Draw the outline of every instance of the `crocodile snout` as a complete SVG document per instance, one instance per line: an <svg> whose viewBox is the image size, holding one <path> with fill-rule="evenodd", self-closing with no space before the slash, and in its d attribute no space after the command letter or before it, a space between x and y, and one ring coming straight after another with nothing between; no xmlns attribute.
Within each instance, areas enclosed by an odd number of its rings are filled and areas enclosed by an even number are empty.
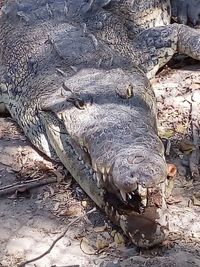
<svg viewBox="0 0 200 267"><path fill-rule="evenodd" d="M145 197L148 188L153 188L162 183L166 180L167 174L167 166L164 157L161 155L153 153L144 147L133 147L131 150L130 147L117 155L113 166L112 173L112 180L114 184L121 194L121 198L125 201L133 196L137 192L140 196Z"/></svg>

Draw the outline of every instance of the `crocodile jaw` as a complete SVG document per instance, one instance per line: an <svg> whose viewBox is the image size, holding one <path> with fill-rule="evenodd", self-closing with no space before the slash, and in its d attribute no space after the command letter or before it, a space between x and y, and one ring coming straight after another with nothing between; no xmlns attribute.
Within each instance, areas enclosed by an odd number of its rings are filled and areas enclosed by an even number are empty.
<svg viewBox="0 0 200 267"><path fill-rule="evenodd" d="M151 205L147 206L144 212L140 214L137 212L127 203L127 205L119 198L106 190L99 181L97 177L98 175L102 175L102 173L97 173L89 164L84 162L80 156L72 146L73 142L65 131L62 124L54 124L58 122L52 112L41 112L40 116L45 125L47 134L49 138L61 161L70 172L80 186L101 209L105 211L112 221L121 227L126 235L131 239L134 244L140 247L150 247L160 243L165 240L168 226L167 216L165 215L166 209L165 198L164 200L165 183L158 185L158 189L162 188L162 193L160 190L160 197L163 199L160 207L157 203L151 202ZM151 190L149 190L147 198L153 200L153 195L150 197ZM110 198L115 200L115 202L111 201Z"/></svg>
<svg viewBox="0 0 200 267"><path fill-rule="evenodd" d="M75 179L83 189L93 200L100 208L104 210L115 223L121 226L124 231L132 240L136 245L148 247L161 242L164 238L163 226L165 229L167 222L161 222L163 211L165 208L164 199L160 207L155 202L149 203L150 190L145 198L141 186L148 190L152 187L154 189L167 178L161 172L155 180L155 183L146 184L142 183L143 175L132 182L132 176L122 170L125 165L132 173L135 164L127 165L123 160L128 159L131 163L130 159L135 153L133 149L143 142L143 137L148 151L153 151L157 154L163 155L163 150L156 132L155 121L154 98L149 84L146 78L140 73L136 73L136 79L128 75L123 71L119 69L110 70L106 71L102 70L87 69L79 72L70 78L65 82L64 91L58 92L56 97L52 97L48 103L48 110L41 112L41 116L49 139L59 158ZM131 193L134 192L136 196L127 201L124 196L121 196L120 192ZM117 167L122 172L122 176L116 174L115 165L118 159ZM136 229L134 220L145 221L141 226L138 222ZM123 182L123 177L128 178L128 184ZM51 106L51 99L58 101ZM131 97L131 99L125 99L126 94ZM126 151L132 151L130 155L126 155ZM125 157L121 161L123 152ZM132 98L132 89L135 90ZM138 107L138 101L142 107ZM134 83L136 88L131 87ZM103 94L104 98L100 98Z"/></svg>

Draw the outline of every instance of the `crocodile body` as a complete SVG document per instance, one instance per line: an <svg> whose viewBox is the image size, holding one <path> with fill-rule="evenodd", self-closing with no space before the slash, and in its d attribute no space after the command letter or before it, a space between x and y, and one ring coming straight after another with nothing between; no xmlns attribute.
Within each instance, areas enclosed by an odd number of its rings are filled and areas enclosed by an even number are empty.
<svg viewBox="0 0 200 267"><path fill-rule="evenodd" d="M148 247L159 243L164 240L168 226L165 198L165 191L167 184L167 166L165 161L163 145L158 136L156 122L156 99L148 78L152 78L160 67L167 63L176 52L181 52L200 60L200 40L198 32L186 26L177 24L169 25L170 11L170 1L149 1L147 6L136 5L140 1L83 1L62 0L54 1L23 0L18 2L10 1L3 6L0 18L0 98L12 116L22 128L26 135L35 146L51 158L62 162L80 185L99 207L105 211L115 223L119 224L137 246ZM139 23L139 12L147 13L146 23ZM160 18L152 12L153 8L159 10ZM135 3L134 12L131 3ZM135 29L130 21L135 23ZM150 27L164 25L160 27Z"/></svg>

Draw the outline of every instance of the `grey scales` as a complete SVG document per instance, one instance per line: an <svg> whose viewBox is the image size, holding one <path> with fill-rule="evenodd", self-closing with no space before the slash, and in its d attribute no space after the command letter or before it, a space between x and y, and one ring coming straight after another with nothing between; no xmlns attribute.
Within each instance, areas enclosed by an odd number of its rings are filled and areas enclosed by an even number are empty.
<svg viewBox="0 0 200 267"><path fill-rule="evenodd" d="M183 24L170 24L171 10L179 22L196 24L199 17L198 9L200 5L198 1L184 1L185 6L181 0L140 0L33 0L8 0L3 3L0 15L0 96L1 108L5 107L20 126L33 145L52 159L62 162L82 188L90 197L110 218L113 222L119 225L135 245L142 247L151 247L165 240L168 230L168 220L166 200L167 181L167 166L164 155L164 147L158 135L156 112L156 100L150 81L157 71L169 61L175 53L180 52L198 60L200 59L200 35L198 31Z"/></svg>

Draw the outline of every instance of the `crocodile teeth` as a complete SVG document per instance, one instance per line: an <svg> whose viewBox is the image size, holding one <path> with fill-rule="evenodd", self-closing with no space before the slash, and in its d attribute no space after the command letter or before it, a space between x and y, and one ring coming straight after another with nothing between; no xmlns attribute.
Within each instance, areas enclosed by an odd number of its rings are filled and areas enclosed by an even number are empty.
<svg viewBox="0 0 200 267"><path fill-rule="evenodd" d="M97 165L94 161L92 164L93 169L96 171L97 171Z"/></svg>
<svg viewBox="0 0 200 267"><path fill-rule="evenodd" d="M111 214L112 214L114 210L113 206L111 206Z"/></svg>
<svg viewBox="0 0 200 267"><path fill-rule="evenodd" d="M129 199L132 199L132 195L128 193L129 194L127 194Z"/></svg>
<svg viewBox="0 0 200 267"><path fill-rule="evenodd" d="M92 176L94 172L93 169L89 169L89 172Z"/></svg>
<svg viewBox="0 0 200 267"><path fill-rule="evenodd" d="M147 198L142 198L141 202L145 208L147 205Z"/></svg>
<svg viewBox="0 0 200 267"><path fill-rule="evenodd" d="M83 150L87 153L88 153L88 149L84 146L83 145Z"/></svg>
<svg viewBox="0 0 200 267"><path fill-rule="evenodd" d="M80 155L78 158L79 161L82 161L82 157Z"/></svg>
<svg viewBox="0 0 200 267"><path fill-rule="evenodd" d="M120 219L124 221L126 221L126 216L124 215L120 215Z"/></svg>
<svg viewBox="0 0 200 267"><path fill-rule="evenodd" d="M100 171L101 171L102 174L105 174L105 167L102 167Z"/></svg>
<svg viewBox="0 0 200 267"><path fill-rule="evenodd" d="M109 173L111 168L110 167L106 167L106 173L108 174Z"/></svg>
<svg viewBox="0 0 200 267"><path fill-rule="evenodd" d="M126 193L124 191L120 190L120 193L122 198L126 203Z"/></svg>
<svg viewBox="0 0 200 267"><path fill-rule="evenodd" d="M116 219L119 220L120 216L117 210L116 212Z"/></svg>
<svg viewBox="0 0 200 267"><path fill-rule="evenodd" d="M96 173L97 187L100 188L101 182L101 174L100 173Z"/></svg>
<svg viewBox="0 0 200 267"><path fill-rule="evenodd" d="M147 188L145 188L140 185L138 185L138 192L140 196L142 196L146 197L147 195Z"/></svg>
<svg viewBox="0 0 200 267"><path fill-rule="evenodd" d="M106 182L107 178L107 177L104 173L103 175L103 181Z"/></svg>

